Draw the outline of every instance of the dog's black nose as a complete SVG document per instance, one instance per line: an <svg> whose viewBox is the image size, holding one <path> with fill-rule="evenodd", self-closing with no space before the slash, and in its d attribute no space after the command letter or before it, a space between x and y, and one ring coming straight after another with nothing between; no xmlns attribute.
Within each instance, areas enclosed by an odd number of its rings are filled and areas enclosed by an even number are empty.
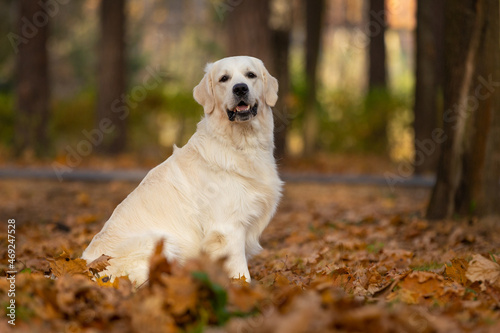
<svg viewBox="0 0 500 333"><path fill-rule="evenodd" d="M233 87L233 93L238 96L241 97L247 94L249 89L248 88L247 84L241 83L237 84L236 83Z"/></svg>

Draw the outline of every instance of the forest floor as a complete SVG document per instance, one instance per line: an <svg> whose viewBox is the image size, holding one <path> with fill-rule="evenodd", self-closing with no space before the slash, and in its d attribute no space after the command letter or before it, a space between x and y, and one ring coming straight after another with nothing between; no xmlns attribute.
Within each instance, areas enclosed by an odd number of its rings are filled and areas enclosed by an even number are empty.
<svg viewBox="0 0 500 333"><path fill-rule="evenodd" d="M201 259L195 260L183 267L167 262L159 255L153 255L150 284L135 290L126 277L111 283L105 277L95 278L107 259L89 268L78 258L113 210L138 184L131 182L111 182L92 183L0 179L0 209L2 221L0 231L0 275L5 277L8 270L8 219L15 219L15 297L8 296L12 280L0 279L2 313L0 332L278 332L500 332L500 234L496 220L463 219L427 222L422 216L429 196L429 189L374 186L304 183L287 183L278 212L262 236L263 251L248 262L253 282L229 281L218 264ZM15 327L8 323L9 301L15 299Z"/></svg>

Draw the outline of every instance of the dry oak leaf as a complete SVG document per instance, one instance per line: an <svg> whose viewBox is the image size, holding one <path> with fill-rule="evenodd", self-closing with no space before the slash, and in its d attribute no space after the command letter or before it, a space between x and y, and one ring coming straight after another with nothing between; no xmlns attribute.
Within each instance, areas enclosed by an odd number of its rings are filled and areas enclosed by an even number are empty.
<svg viewBox="0 0 500 333"><path fill-rule="evenodd" d="M86 261L83 259L78 258L76 259L71 259L67 253L63 252L59 257L55 258L47 258L48 263L49 262L52 273L54 276L59 277L66 275L73 275L80 274L85 275L91 277L91 274L88 269Z"/></svg>
<svg viewBox="0 0 500 333"><path fill-rule="evenodd" d="M492 285L500 289L500 265L497 263L487 259L479 254L475 254L472 259L466 272L466 276L469 280L473 282L478 281L482 282L487 281ZM485 290L486 288L483 284L480 289Z"/></svg>
<svg viewBox="0 0 500 333"><path fill-rule="evenodd" d="M113 258L104 254L99 257L87 265L91 272L96 273L100 272L104 270L110 265L109 260Z"/></svg>

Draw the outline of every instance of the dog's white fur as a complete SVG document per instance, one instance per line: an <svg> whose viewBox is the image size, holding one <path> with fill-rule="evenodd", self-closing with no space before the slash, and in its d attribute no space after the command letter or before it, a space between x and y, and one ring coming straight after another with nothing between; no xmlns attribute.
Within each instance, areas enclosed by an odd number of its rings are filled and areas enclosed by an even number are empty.
<svg viewBox="0 0 500 333"><path fill-rule="evenodd" d="M194 99L204 107L205 115L199 123L196 132L183 148L174 147L174 152L167 160L150 171L140 184L115 210L112 215L84 252L82 258L90 262L103 254L112 256L111 265L103 273L113 277L128 275L138 286L147 280L149 260L155 244L165 238L164 253L168 259L182 262L205 251L214 259L226 257L225 267L230 277L244 277L250 281L247 259L261 250L259 238L275 212L281 193L282 183L278 175L273 152L273 117L271 108L277 102L278 81L270 75L260 59L241 56L222 59L206 66L204 78L194 89ZM246 83L249 88L248 98L259 105L257 115L246 122L229 121L226 111L234 108L232 87L238 83ZM219 81L224 74L229 78L226 82ZM257 77L248 77L249 71L253 72Z"/></svg>

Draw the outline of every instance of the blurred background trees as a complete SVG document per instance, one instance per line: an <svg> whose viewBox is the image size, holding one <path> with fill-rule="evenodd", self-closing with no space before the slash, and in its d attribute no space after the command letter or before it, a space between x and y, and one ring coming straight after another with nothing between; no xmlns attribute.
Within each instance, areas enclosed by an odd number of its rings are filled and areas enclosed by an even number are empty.
<svg viewBox="0 0 500 333"><path fill-rule="evenodd" d="M450 218L457 214L485 215L500 214L500 147L499 143L500 93L498 89L500 85L500 47L499 2L495 0L471 0L456 2L448 1L445 5L444 62L443 80L444 84L444 103L443 128L447 139L442 143L436 183L433 190L427 214L428 218Z"/></svg>
<svg viewBox="0 0 500 333"><path fill-rule="evenodd" d="M64 164L77 163L97 154L129 154L138 160L156 163L169 155L173 144L183 145L194 131L202 113L192 97L192 89L201 79L205 63L232 55L251 55L261 58L280 83L279 101L274 109L276 154L280 161L313 161L330 156L376 155L390 161L398 170L397 178L413 174L437 174L438 179L428 212L430 218L491 211L499 207L498 108L499 65L497 0L436 1L332 0L219 0L203 1L193 0L145 1L106 0L62 1L57 0L27 1L6 0L0 3L0 28L5 38L0 41L0 158L5 161L15 156L30 161L35 154Z"/></svg>
<svg viewBox="0 0 500 333"><path fill-rule="evenodd" d="M113 129L110 133L103 133L102 142L96 146L97 150L104 153L116 154L124 151L127 141L127 119L126 114L118 112L117 102L125 95L126 83L126 66L125 61L126 57L125 42L125 0L101 0L99 12L100 25L100 40L98 46L98 61L97 76L98 80L97 93L97 100L95 128L99 128L101 123L108 120Z"/></svg>
<svg viewBox="0 0 500 333"><path fill-rule="evenodd" d="M415 40L416 49L415 68L414 134L415 141L414 146L415 153L426 157L419 160L419 163L415 163L415 173L422 174L434 171L437 165L439 153L438 146L431 152L425 149L425 141L432 137L432 131L442 125L442 119L443 47L444 11L444 0L437 0L433 1L417 1L417 9L416 13L417 21Z"/></svg>
<svg viewBox="0 0 500 333"><path fill-rule="evenodd" d="M415 23L400 17L390 22L385 33L377 31L379 37L390 36L386 46L387 54L392 54L394 68L387 67L388 76L395 78L387 88L389 95L365 99L368 82L367 62L371 35L368 22L370 18L368 0L286 1L282 0L188 1L151 1L147 2L86 0L77 3L54 0L46 0L47 6L36 5L36 13L20 15L20 2L8 0L1 3L0 26L5 35L23 37L22 27L33 20L33 15L48 16L48 23L40 25L47 33L47 66L50 83L38 85L47 88L51 97L47 103L50 116L43 125L47 134L44 152L35 153L63 159L82 140L88 140L84 133L93 133L103 119L111 119L114 130L103 137L103 142L92 146L91 154L104 153L130 152L156 159L168 154L173 143L182 145L194 130L202 112L191 97L192 88L199 81L205 63L228 55L247 54L261 58L280 83L279 102L275 108L276 154L279 158L332 152L357 153L372 152L398 160L411 157L411 99L413 46L410 40ZM22 78L15 73L16 55L13 51L11 37L1 40L0 63L0 118L0 150L5 157L14 152L22 156L31 156L35 151L33 144L22 147L15 145L14 124L21 114L14 111L15 81ZM393 16L412 17L411 6L380 9ZM152 77L152 73L160 73L158 85L153 89L143 88L143 81ZM40 61L42 53L32 52ZM118 117L126 112L125 120ZM135 101L132 92L141 100Z"/></svg>
<svg viewBox="0 0 500 333"><path fill-rule="evenodd" d="M387 25L385 2L384 0L369 0L369 10L368 15L369 19L368 28L370 38L369 47L369 71L368 75L369 81L369 90L378 89L385 89L387 86L386 52L385 37L385 33Z"/></svg>
<svg viewBox="0 0 500 333"><path fill-rule="evenodd" d="M14 153L19 154L28 149L32 149L36 154L41 155L48 152L48 130L50 93L49 68L47 44L50 24L48 15L44 12L40 15L40 4L45 5L47 1L38 2L23 0L18 2L18 14L16 19L17 29L21 32L21 36L16 38L12 35L13 50L16 55L15 82L16 94L14 111L16 115L15 120L15 129L13 139ZM33 22L25 21L26 17L33 18Z"/></svg>
<svg viewBox="0 0 500 333"><path fill-rule="evenodd" d="M316 149L318 133L318 129L317 86L317 76L319 55L321 46L324 13L325 9L325 4L324 0L318 0L310 1L304 0L306 29L305 62L305 73L306 80L304 106L303 133L303 140L304 144L303 153L306 157L311 157Z"/></svg>

